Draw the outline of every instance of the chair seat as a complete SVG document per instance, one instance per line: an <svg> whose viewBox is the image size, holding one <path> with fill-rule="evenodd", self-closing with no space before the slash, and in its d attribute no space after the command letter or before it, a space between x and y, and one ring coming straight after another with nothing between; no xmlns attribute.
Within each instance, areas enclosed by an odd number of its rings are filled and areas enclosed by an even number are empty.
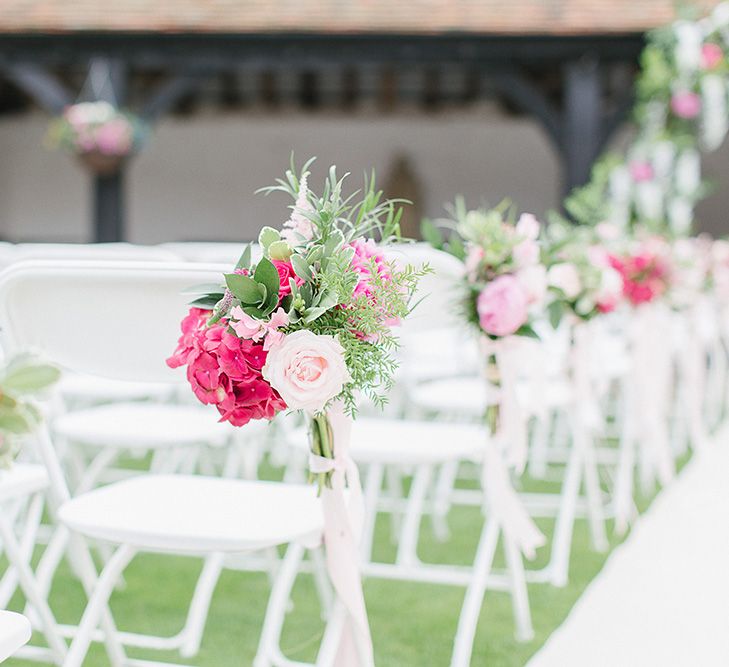
<svg viewBox="0 0 729 667"><path fill-rule="evenodd" d="M53 425L55 433L76 443L130 449L143 449L169 447L198 444L223 445L230 436L233 430L228 425L217 422L218 415L213 409L191 406L165 405L149 403L121 403L90 408L65 414L57 418Z"/></svg>
<svg viewBox="0 0 729 667"><path fill-rule="evenodd" d="M163 400L170 397L174 390L174 385L159 383L141 383L115 380L80 374L66 373L57 386L64 398L72 404L90 404L147 399Z"/></svg>
<svg viewBox="0 0 729 667"><path fill-rule="evenodd" d="M30 621L20 614L7 611L0 611L0 663L7 659L30 640L32 631Z"/></svg>
<svg viewBox="0 0 729 667"><path fill-rule="evenodd" d="M360 418L353 425L351 437L351 455L356 462L364 464L378 463L392 465L437 464L455 460L471 459L480 460L488 434L484 427L474 424L386 419ZM301 429L291 435L292 443L299 447L309 446L305 431Z"/></svg>
<svg viewBox="0 0 729 667"><path fill-rule="evenodd" d="M69 501L60 508L59 517L70 528L88 537L117 544L129 544L141 550L201 554L213 551L240 552L258 549L294 541L310 541L317 538L323 527L323 515L314 485L294 485L275 482L249 481L186 475L144 475L96 489Z"/></svg>
<svg viewBox="0 0 729 667"><path fill-rule="evenodd" d="M47 473L45 467L37 464L16 463L8 470L0 470L0 502L27 496L42 490L48 486L49 482Z"/></svg>
<svg viewBox="0 0 729 667"><path fill-rule="evenodd" d="M487 406L498 403L498 389L490 389L482 378L474 376L441 379L422 383L413 389L410 394L410 401L419 408L435 413L459 415L474 418L482 418ZM565 406L571 400L572 394L569 383L551 379L542 386L536 383L519 382L517 386L517 396L527 412L531 413L539 406L550 407Z"/></svg>

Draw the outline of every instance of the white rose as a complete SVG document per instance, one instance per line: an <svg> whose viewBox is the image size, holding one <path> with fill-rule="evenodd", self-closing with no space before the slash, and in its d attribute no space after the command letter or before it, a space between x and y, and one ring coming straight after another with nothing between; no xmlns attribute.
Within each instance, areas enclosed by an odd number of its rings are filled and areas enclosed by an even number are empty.
<svg viewBox="0 0 729 667"><path fill-rule="evenodd" d="M567 262L563 262L554 265L549 268L547 275L547 281L550 286L561 290L568 299L575 299L582 290L580 276L574 264Z"/></svg>
<svg viewBox="0 0 729 667"><path fill-rule="evenodd" d="M317 335L307 330L300 330L285 336L283 340L271 348L262 371L264 377L281 396L289 408L306 410L313 413L320 412L329 401L340 394L345 384L351 380L344 358L344 349L335 336Z"/></svg>
<svg viewBox="0 0 729 667"><path fill-rule="evenodd" d="M525 213L520 216L515 228L517 235L527 240L533 241L538 238L540 229L540 223L533 214Z"/></svg>
<svg viewBox="0 0 729 667"><path fill-rule="evenodd" d="M527 296L528 305L541 304L546 295L547 281L547 276L545 267L539 263L522 269L515 274L515 276L525 291Z"/></svg>

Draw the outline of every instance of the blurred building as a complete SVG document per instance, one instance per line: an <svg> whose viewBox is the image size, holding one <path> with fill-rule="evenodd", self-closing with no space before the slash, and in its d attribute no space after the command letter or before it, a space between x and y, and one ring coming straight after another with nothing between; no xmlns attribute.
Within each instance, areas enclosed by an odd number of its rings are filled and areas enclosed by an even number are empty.
<svg viewBox="0 0 729 667"><path fill-rule="evenodd" d="M440 216L445 203L462 193L472 203L513 198L521 208L541 214L557 206L564 191L586 179L592 160L613 140L631 108L630 93L645 30L673 19L672 0L601 1L597 0L455 0L451 2L364 0L302 0L298 2L239 2L188 0L146 3L135 0L3 0L0 13L0 237L10 240L85 240L123 236L138 243L180 239L246 239L262 225L281 222L286 202L253 194L284 171L293 150L298 161L318 155L317 177L330 162L352 172L352 188L372 166L387 194L416 200L406 225L412 234L421 215ZM154 120L155 130L150 142L113 183L96 181L68 156L43 149L43 139L50 114L89 93L89 65L106 75L118 101ZM725 187L699 211L706 226L721 231L729 189ZM707 175L729 185L729 150L707 158ZM118 219L99 220L118 204Z"/></svg>

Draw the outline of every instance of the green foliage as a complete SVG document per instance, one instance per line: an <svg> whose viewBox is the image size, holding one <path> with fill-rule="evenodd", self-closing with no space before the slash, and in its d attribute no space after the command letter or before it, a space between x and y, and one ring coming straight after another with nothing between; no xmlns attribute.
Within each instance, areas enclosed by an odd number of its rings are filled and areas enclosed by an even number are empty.
<svg viewBox="0 0 729 667"><path fill-rule="evenodd" d="M35 361L28 357L19 357L9 363L0 375L0 468L9 467L20 445L21 437L31 432L41 420L41 414L32 402L32 397L43 392L57 381L60 374L57 368Z"/></svg>

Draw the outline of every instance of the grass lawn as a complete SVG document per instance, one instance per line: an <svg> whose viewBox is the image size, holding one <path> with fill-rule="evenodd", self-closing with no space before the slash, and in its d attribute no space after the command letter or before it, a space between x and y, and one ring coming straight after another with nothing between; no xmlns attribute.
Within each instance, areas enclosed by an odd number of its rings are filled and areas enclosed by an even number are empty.
<svg viewBox="0 0 729 667"><path fill-rule="evenodd" d="M453 638L465 590L460 588L413 583L367 580L365 587L378 667L448 667ZM510 597L505 593L487 591L476 637L472 666L507 667L523 666L564 618L590 580L598 573L608 556L591 551L586 523L579 520L575 528L569 585L561 590L545 584L530 585L530 598L536 636L530 643L515 642ZM173 635L180 630L201 563L195 559L153 555L138 556L125 572L126 586L114 594L111 606L120 629ZM188 663L206 667L251 666L270 586L266 574L226 571L217 586L200 654ZM294 607L287 619L282 646L290 659L313 660L323 628L316 595L310 575L300 575L294 593ZM454 508L450 517L451 538L440 544L431 533L428 518L424 520L420 549L422 560L468 564L472 561L482 524L478 508ZM60 622L78 622L84 606L84 595L66 565L57 574L51 597L51 604ZM374 554L379 560L395 558L387 518L379 517ZM109 664L103 649L95 645L84 666L103 667ZM186 663L177 654L129 650L132 657L157 658ZM528 567L541 567L548 561L548 545ZM545 483L524 480L525 490L544 490ZM34 664L12 659L4 663L10 667ZM550 520L539 525L549 535L554 525ZM22 609L22 601L17 597L13 608Z"/></svg>

